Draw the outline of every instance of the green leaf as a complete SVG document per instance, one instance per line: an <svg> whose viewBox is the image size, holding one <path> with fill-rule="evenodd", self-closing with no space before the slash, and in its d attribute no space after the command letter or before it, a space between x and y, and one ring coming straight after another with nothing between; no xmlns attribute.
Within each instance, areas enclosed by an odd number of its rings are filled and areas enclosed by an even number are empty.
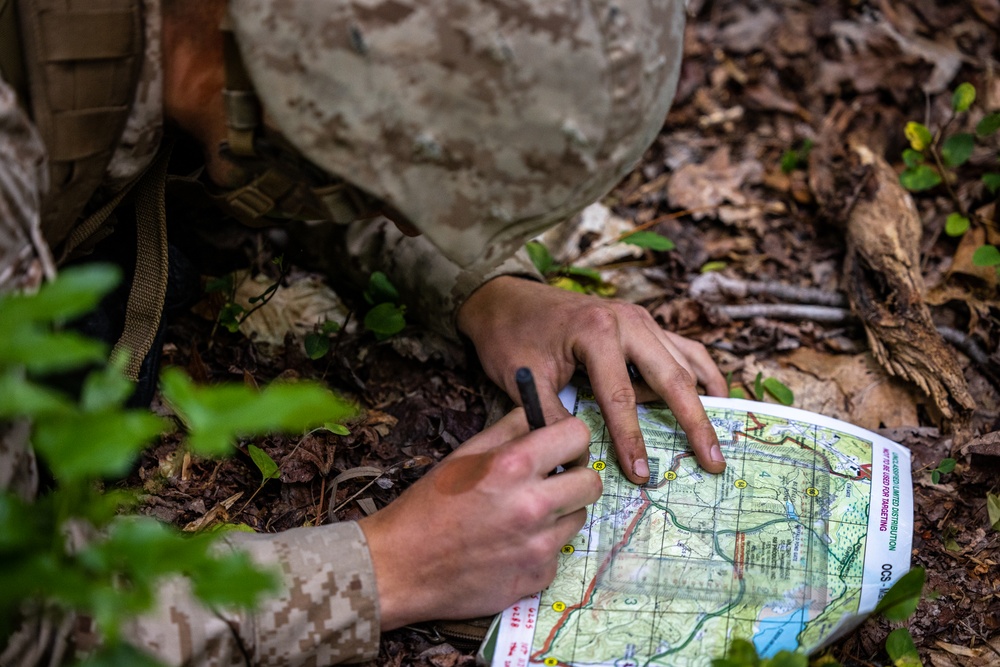
<svg viewBox="0 0 1000 667"><path fill-rule="evenodd" d="M33 443L36 449L44 458L58 480L62 482L89 476L116 477L127 473L136 456L157 436L169 428L169 422L146 411L123 411L116 408L100 411L53 416L36 423Z"/></svg>
<svg viewBox="0 0 1000 667"><path fill-rule="evenodd" d="M739 399L746 399L746 395L743 389L738 387L734 387L729 389L729 397Z"/></svg>
<svg viewBox="0 0 1000 667"><path fill-rule="evenodd" d="M86 264L64 269L54 281L43 285L34 295L11 295L0 297L0 321L7 320L18 322L53 322L70 320L92 310L120 281L120 270L109 264Z"/></svg>
<svg viewBox="0 0 1000 667"><path fill-rule="evenodd" d="M43 374L73 370L91 364L103 362L106 358L107 348L104 344L73 332L49 332L38 326L27 324L12 330L4 331L0 329L4 343L0 348L0 365L22 365L32 373Z"/></svg>
<svg viewBox="0 0 1000 667"><path fill-rule="evenodd" d="M394 304L385 302L374 306L366 315L363 322L366 329L375 333L377 338L382 340L402 331L406 325L403 308Z"/></svg>
<svg viewBox="0 0 1000 667"><path fill-rule="evenodd" d="M675 245L673 241L667 237L659 233L646 230L642 230L628 235L622 239L624 243L656 251L669 251L675 249Z"/></svg>
<svg viewBox="0 0 1000 667"><path fill-rule="evenodd" d="M996 194L999 189L1000 191L1000 173L996 172L990 172L982 175L982 181L985 185L991 194Z"/></svg>
<svg viewBox="0 0 1000 667"><path fill-rule="evenodd" d="M163 667L163 663L146 653L126 642L116 642L109 645L103 645L83 662L79 667L122 667L126 666L133 667Z"/></svg>
<svg viewBox="0 0 1000 667"><path fill-rule="evenodd" d="M781 650L774 656L763 662L764 667L809 667L809 660L807 656L803 654L791 652L787 650Z"/></svg>
<svg viewBox="0 0 1000 667"><path fill-rule="evenodd" d="M399 299L399 292L390 281L386 274L380 271L375 271L370 275L368 286L364 293L366 300L373 305L384 303L396 303Z"/></svg>
<svg viewBox="0 0 1000 667"><path fill-rule="evenodd" d="M911 191L921 191L929 189L941 183L942 179L938 172L932 167L926 164L922 164L914 167L905 169L900 175L900 183L907 189Z"/></svg>
<svg viewBox="0 0 1000 667"><path fill-rule="evenodd" d="M549 284L560 289L581 294L586 294L587 292L586 288L579 282L566 276L560 276L550 280Z"/></svg>
<svg viewBox="0 0 1000 667"><path fill-rule="evenodd" d="M946 220L945 231L948 236L956 237L964 234L970 228L970 220L966 217L956 212L949 214Z"/></svg>
<svg viewBox="0 0 1000 667"><path fill-rule="evenodd" d="M81 395L81 409L86 412L94 412L121 406L133 392L135 386L124 374L128 359L128 353L121 352L115 354L111 361L102 369L91 372L85 380Z"/></svg>
<svg viewBox="0 0 1000 667"><path fill-rule="evenodd" d="M875 612L881 614L891 621L902 621L908 618L915 610L920 600L926 576L925 570L919 566L905 573L885 594L876 607Z"/></svg>
<svg viewBox="0 0 1000 667"><path fill-rule="evenodd" d="M799 163L799 156L797 151L793 149L788 149L782 155L780 161L780 169L785 174L789 174L796 169Z"/></svg>
<svg viewBox="0 0 1000 667"><path fill-rule="evenodd" d="M941 476L941 472L936 469L931 471L931 477L932 483L937 484L940 482Z"/></svg>
<svg viewBox="0 0 1000 667"><path fill-rule="evenodd" d="M990 523L993 529L1000 532L1000 495L988 492L987 495L987 509Z"/></svg>
<svg viewBox="0 0 1000 667"><path fill-rule="evenodd" d="M942 474L947 474L953 472L956 466L957 461L953 458L943 458L940 462L937 468Z"/></svg>
<svg viewBox="0 0 1000 667"><path fill-rule="evenodd" d="M206 293L222 292L228 294L233 290L234 279L233 274L228 274L221 277L210 279L207 281L204 288Z"/></svg>
<svg viewBox="0 0 1000 667"><path fill-rule="evenodd" d="M320 333L326 335L330 335L339 332L342 326L337 322L329 320L325 320L321 327Z"/></svg>
<svg viewBox="0 0 1000 667"><path fill-rule="evenodd" d="M75 407L67 397L60 393L26 379L23 374L14 368L0 369L0 419L9 419L21 417L41 417L51 414L64 414L72 412Z"/></svg>
<svg viewBox="0 0 1000 667"><path fill-rule="evenodd" d="M764 395L763 380L763 376L762 372L758 372L755 378L754 383L753 391L755 400L762 400Z"/></svg>
<svg viewBox="0 0 1000 667"><path fill-rule="evenodd" d="M983 117L976 126L976 134L982 137L985 137L995 133L1000 129L1000 112L994 112Z"/></svg>
<svg viewBox="0 0 1000 667"><path fill-rule="evenodd" d="M171 368L164 371L161 377L161 389L165 398L174 408L190 430L189 444L196 453L209 456L226 454L239 435L250 436L274 431L297 432L328 422L342 422L354 416L357 411L351 404L319 385L307 382L291 383L274 383L259 392L239 383L214 386L197 386L179 369Z"/></svg>
<svg viewBox="0 0 1000 667"><path fill-rule="evenodd" d="M563 268L566 275L572 276L578 278L582 278L597 283L603 282L600 272L596 269L588 267L575 266L571 265Z"/></svg>
<svg viewBox="0 0 1000 667"><path fill-rule="evenodd" d="M955 112L964 112L968 110L974 102L976 98L976 88L970 83L964 82L956 88L953 94L952 101L952 107Z"/></svg>
<svg viewBox="0 0 1000 667"><path fill-rule="evenodd" d="M248 450L250 457L261 473L263 480L274 479L280 478L280 472L277 464L269 454L257 446L250 444Z"/></svg>
<svg viewBox="0 0 1000 667"><path fill-rule="evenodd" d="M330 422L323 424L322 428L334 434L344 436L350 435L350 431L347 427L342 424Z"/></svg>
<svg viewBox="0 0 1000 667"><path fill-rule="evenodd" d="M738 665L743 665L747 667L755 667L761 663L755 647L752 643L744 639L737 638L732 641L727 651L726 658Z"/></svg>
<svg viewBox="0 0 1000 667"><path fill-rule="evenodd" d="M316 333L310 333L305 336L304 344L307 355L311 360L317 360L323 357L329 352L330 346L330 340L328 336Z"/></svg>
<svg viewBox="0 0 1000 667"><path fill-rule="evenodd" d="M944 161L948 166L959 166L965 163L971 157L975 144L975 140L972 134L968 133L957 133L947 138L941 146L941 154Z"/></svg>
<svg viewBox="0 0 1000 667"><path fill-rule="evenodd" d="M198 568L191 576L194 592L204 603L226 607L235 606L245 608L253 607L266 595L277 590L280 578L276 572L258 569L248 555L244 552L236 552L223 557L214 559Z"/></svg>
<svg viewBox="0 0 1000 667"><path fill-rule="evenodd" d="M525 246L527 252L531 260L539 272L544 275L548 274L553 268L554 261L548 249L542 243L535 241L529 241Z"/></svg>
<svg viewBox="0 0 1000 667"><path fill-rule="evenodd" d="M995 266L1000 265L1000 250L996 246L987 244L979 247L973 252L972 263L976 266Z"/></svg>
<svg viewBox="0 0 1000 667"><path fill-rule="evenodd" d="M890 633L886 640L886 651L896 667L920 667L921 663L917 649L907 628L897 628Z"/></svg>
<svg viewBox="0 0 1000 667"><path fill-rule="evenodd" d="M927 127L920 123L913 121L909 121L904 128L904 133L912 148L917 151L921 151L927 148L931 145L933 138L931 133Z"/></svg>
<svg viewBox="0 0 1000 667"><path fill-rule="evenodd" d="M714 271L721 271L727 267L727 263L723 261L709 261L704 264L700 269L700 273L706 273Z"/></svg>
<svg viewBox="0 0 1000 667"><path fill-rule="evenodd" d="M769 377L763 380L763 388L782 404L788 406L792 405L794 401L794 394L787 386L775 378Z"/></svg>
<svg viewBox="0 0 1000 667"><path fill-rule="evenodd" d="M240 318L245 311L243 307L238 304L231 302L227 302L220 310L218 320L220 324L233 334L239 330Z"/></svg>
<svg viewBox="0 0 1000 667"><path fill-rule="evenodd" d="M912 168L924 162L925 157L922 153L911 148L907 148L902 153L902 158L904 163L907 167Z"/></svg>

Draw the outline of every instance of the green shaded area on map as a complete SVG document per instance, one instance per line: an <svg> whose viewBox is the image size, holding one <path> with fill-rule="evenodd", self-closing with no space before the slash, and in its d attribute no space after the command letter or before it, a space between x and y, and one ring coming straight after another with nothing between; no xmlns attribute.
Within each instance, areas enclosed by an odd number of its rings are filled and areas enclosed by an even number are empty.
<svg viewBox="0 0 1000 667"><path fill-rule="evenodd" d="M651 481L639 488L621 477L602 418L591 396L579 392L575 413L592 428L591 465L600 472L606 489L583 530L562 552L559 575L541 597L531 659L547 664L699 667L710 664L709 656L722 656L731 637L750 638L765 657L782 650L816 646L835 628L844 615L858 612L870 500L871 443L849 434L812 424L736 409L706 408L728 461L726 472L715 476L701 470L667 407L644 407L639 415L650 458Z"/></svg>

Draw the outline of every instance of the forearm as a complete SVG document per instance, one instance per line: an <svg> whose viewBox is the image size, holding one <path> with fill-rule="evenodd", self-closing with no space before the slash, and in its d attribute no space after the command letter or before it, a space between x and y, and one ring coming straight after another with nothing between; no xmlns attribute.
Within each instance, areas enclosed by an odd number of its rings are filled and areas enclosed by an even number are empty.
<svg viewBox="0 0 1000 667"><path fill-rule="evenodd" d="M458 311L473 292L493 278L503 275L513 275L542 280L524 250L494 266L476 265L464 269L449 261L424 237L406 237L387 219L361 221L344 228L330 228L328 237L320 242L324 256L320 261L326 270L339 279L363 286L375 270L383 271L400 293L403 302L408 306L407 316L451 340L458 340L456 321Z"/></svg>
<svg viewBox="0 0 1000 667"><path fill-rule="evenodd" d="M247 551L258 565L279 569L281 577L281 592L266 599L253 614L208 609L193 599L187 579L173 578L161 587L156 610L134 621L127 634L131 640L169 665L218 666L249 663L259 665L350 663L373 659L377 654L379 638L379 612L374 574L364 535L354 522L329 526L295 529L272 535L234 534L226 539L233 547Z"/></svg>

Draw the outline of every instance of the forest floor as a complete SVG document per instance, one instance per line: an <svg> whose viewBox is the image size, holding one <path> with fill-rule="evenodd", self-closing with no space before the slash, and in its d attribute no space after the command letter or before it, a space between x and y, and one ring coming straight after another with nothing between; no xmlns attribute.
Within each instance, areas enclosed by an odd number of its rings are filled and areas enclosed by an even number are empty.
<svg viewBox="0 0 1000 667"><path fill-rule="evenodd" d="M944 419L932 399L913 384L887 376L870 354L865 330L854 317L825 321L800 304L783 317L765 309L746 318L727 308L738 300L704 289L706 268L730 279L837 292L844 289L843 264L847 250L844 222L816 200L816 165L808 154L829 117L846 106L879 137L876 149L900 172L907 120L967 133L984 114L1000 110L1000 0L823 1L773 0L692 0L685 40L685 62L674 106L660 136L639 167L590 213L603 223L599 229L576 227L546 241L560 262L599 266L619 298L645 304L665 327L705 343L734 386L751 392L758 373L778 379L794 392L794 404L875 430L912 450L915 503L912 562L928 571L924 597L908 624L924 662L935 667L1000 665L1000 532L990 525L986 495L1000 493L1000 308L997 270L972 264L974 249L999 242L997 199L980 180L981 174L1000 171L997 138L983 140L950 182L913 195L923 229L918 244L924 294L935 324L951 331L950 348L976 406L964 419ZM321 277L300 267L283 233L216 233L211 257L230 256L264 282L244 286L249 295L276 279L271 257L282 252L289 267L274 300L235 333L212 325L219 303L210 299L172 321L164 349L166 363L180 365L200 381L233 380L262 385L277 377L319 378L359 401L366 412L344 437L321 430L302 437L270 437L256 442L281 465L281 477L256 492L260 476L245 452L222 462L185 458L177 453L177 441L167 441L147 454L133 481L147 487L146 512L183 527L225 520L269 532L302 525L354 519L389 502L437 460L482 428L500 400L474 362L414 326L383 342L353 325L333 336L333 350L317 361L307 357L301 340L317 318L343 322L350 307L340 305ZM386 632L376 664L448 667L473 661L465 647L433 643L424 628ZM885 665L884 641L893 624L872 618L832 649L844 664ZM618 234L641 224L674 240L676 251L634 251L614 242ZM971 109L949 124L953 91L962 81L974 84L979 94ZM946 218L955 211L968 212L972 227L960 237L945 233ZM360 465L389 470L382 478L341 476ZM958 460L954 470L933 483L931 470L947 457ZM739 304L775 304L788 296L750 296ZM850 203L858 192L834 189L833 198ZM364 307L356 292L341 289L344 302Z"/></svg>

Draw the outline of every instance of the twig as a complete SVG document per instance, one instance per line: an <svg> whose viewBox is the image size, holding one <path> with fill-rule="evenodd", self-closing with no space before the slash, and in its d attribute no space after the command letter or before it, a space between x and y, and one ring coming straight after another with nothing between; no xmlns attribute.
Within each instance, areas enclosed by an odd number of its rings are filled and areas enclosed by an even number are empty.
<svg viewBox="0 0 1000 667"><path fill-rule="evenodd" d="M783 304L763 304L729 305L715 306L710 308L710 312L727 317L734 320L743 320L761 317L784 320L804 320L817 322L838 323L846 322L853 317L849 309L807 304Z"/></svg>
<svg viewBox="0 0 1000 667"><path fill-rule="evenodd" d="M728 277L716 271L698 275L691 283L689 291L692 297L697 301L719 302L725 298L742 299L748 296L768 296L782 301L800 304L804 303L843 308L848 305L847 298L843 293L815 288L797 286L771 282L751 281Z"/></svg>
<svg viewBox="0 0 1000 667"><path fill-rule="evenodd" d="M966 334L956 329L950 327L940 326L937 329L938 333L948 342L965 354L969 359L981 366L987 366L991 363L989 357L985 351L981 349L976 341Z"/></svg>

